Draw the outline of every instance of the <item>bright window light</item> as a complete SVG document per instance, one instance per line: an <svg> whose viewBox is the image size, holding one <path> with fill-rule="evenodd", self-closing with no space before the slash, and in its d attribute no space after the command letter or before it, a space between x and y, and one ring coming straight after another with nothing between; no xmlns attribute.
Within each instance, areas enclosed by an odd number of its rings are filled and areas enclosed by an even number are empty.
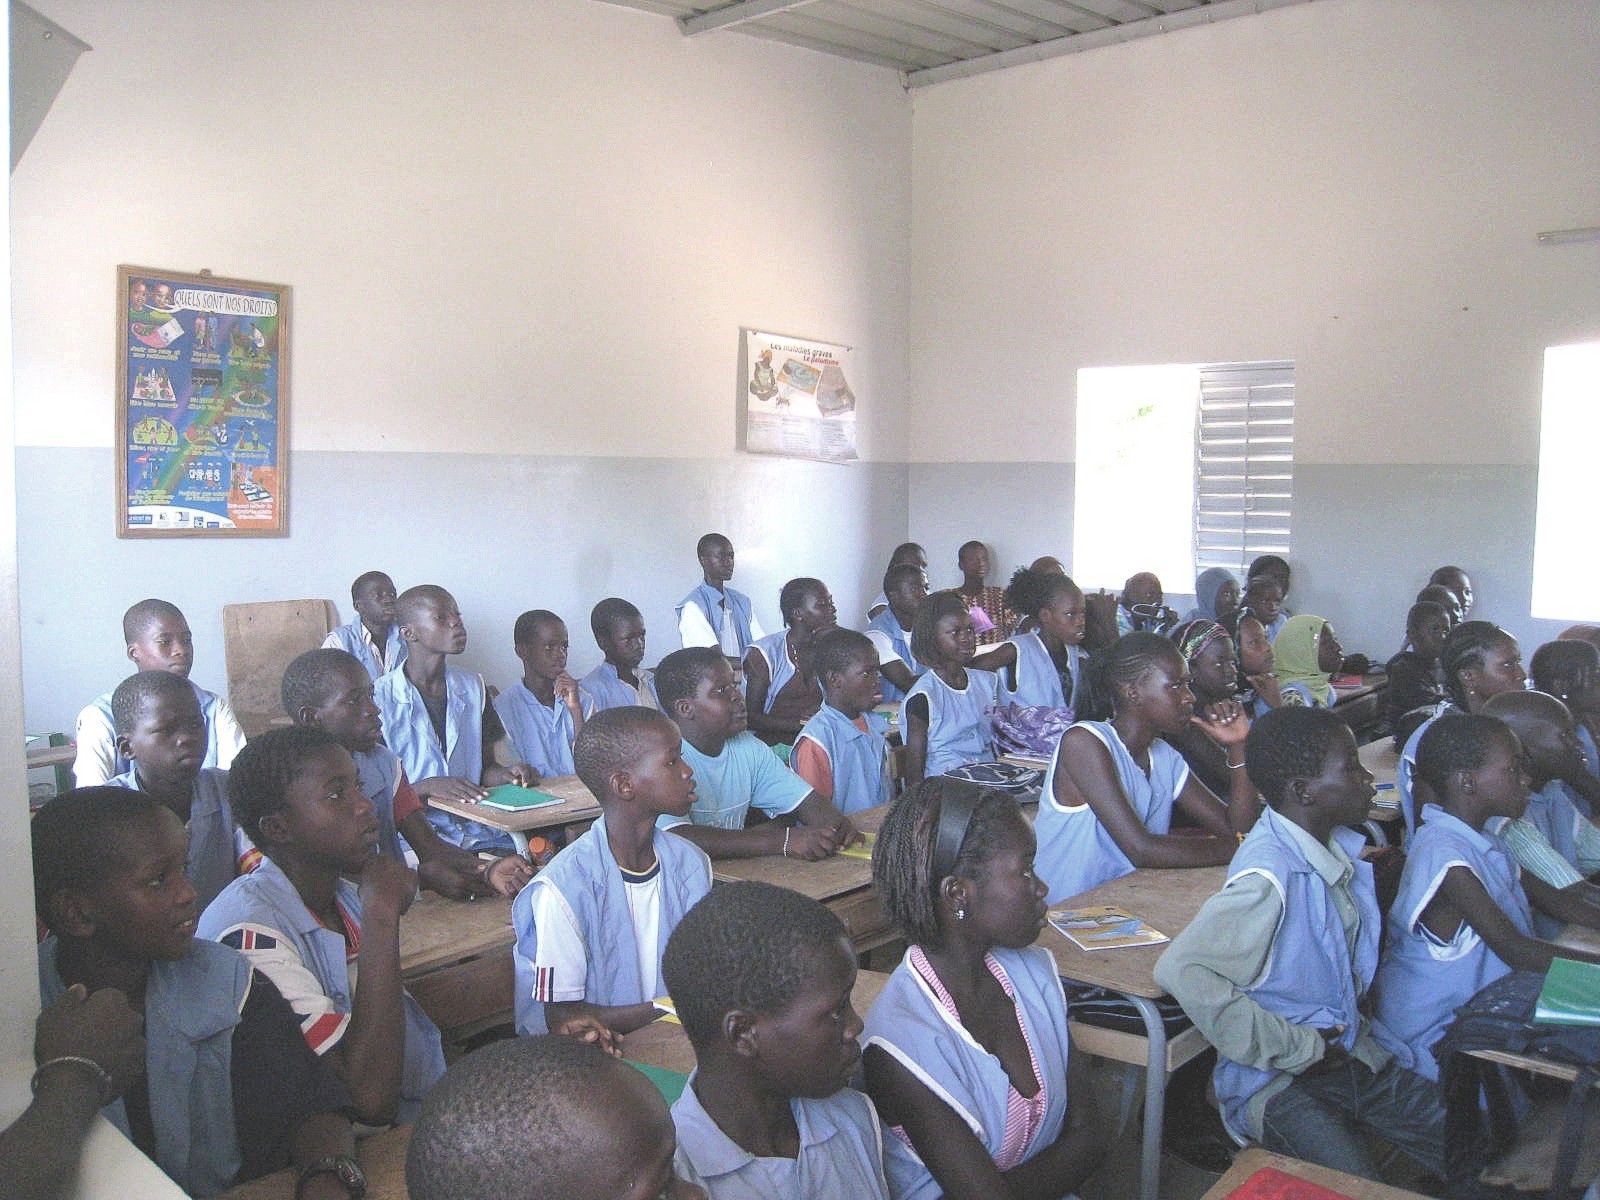
<svg viewBox="0 0 1600 1200"><path fill-rule="evenodd" d="M1600 616L1600 556L1593 552L1593 452L1600 439L1600 342L1547 348L1545 354L1531 608L1533 617L1573 621L1592 621Z"/></svg>

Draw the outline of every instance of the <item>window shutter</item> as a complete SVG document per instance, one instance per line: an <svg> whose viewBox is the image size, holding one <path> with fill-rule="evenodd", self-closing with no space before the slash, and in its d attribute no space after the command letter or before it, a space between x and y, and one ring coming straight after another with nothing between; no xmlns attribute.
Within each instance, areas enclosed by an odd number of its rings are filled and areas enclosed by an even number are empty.
<svg viewBox="0 0 1600 1200"><path fill-rule="evenodd" d="M1203 365L1200 369L1199 419L1196 424L1195 513L1194 541L1196 571L1219 566L1236 572L1242 581L1250 560L1263 553L1288 555L1290 543L1293 484L1294 404L1294 363L1287 361Z"/></svg>

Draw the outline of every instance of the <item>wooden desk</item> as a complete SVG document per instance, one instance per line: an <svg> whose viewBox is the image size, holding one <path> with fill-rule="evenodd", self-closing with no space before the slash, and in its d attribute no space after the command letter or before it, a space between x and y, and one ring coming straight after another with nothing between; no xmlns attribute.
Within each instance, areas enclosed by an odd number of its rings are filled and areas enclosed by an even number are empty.
<svg viewBox="0 0 1600 1200"><path fill-rule="evenodd" d="M1375 784L1380 790L1396 785L1399 755L1394 747L1392 738L1385 737L1359 746L1358 753L1361 763L1373 776Z"/></svg>
<svg viewBox="0 0 1600 1200"><path fill-rule="evenodd" d="M429 806L511 834L519 851L525 853L527 834L531 832L592 822L601 815L600 804L576 775L546 778L535 789L561 798L561 804L517 812L508 812L477 804L439 798L428 798Z"/></svg>
<svg viewBox="0 0 1600 1200"><path fill-rule="evenodd" d="M1354 732L1358 741L1374 733L1382 723L1384 696L1388 683L1386 674L1380 670L1368 673L1358 685L1345 688L1335 688L1335 699L1332 709Z"/></svg>
<svg viewBox="0 0 1600 1200"><path fill-rule="evenodd" d="M1236 1157L1232 1166L1203 1196L1201 1200L1223 1200L1261 1169L1271 1168L1322 1187L1354 1200L1422 1200L1419 1194L1346 1174L1339 1171L1270 1152L1258 1147L1249 1147Z"/></svg>
<svg viewBox="0 0 1600 1200"><path fill-rule="evenodd" d="M513 1000L513 966L511 950L515 939L510 923L510 899L489 896L472 902L447 899L426 891L417 898L400 922L400 957L405 986L447 1037L463 1037L510 1018Z"/></svg>
<svg viewBox="0 0 1600 1200"><path fill-rule="evenodd" d="M410 1126L400 1126L358 1141L357 1156L368 1178L367 1200L408 1200L405 1178L405 1159L411 1131ZM224 1192L219 1200L293 1200L297 1171L293 1168L286 1168Z"/></svg>

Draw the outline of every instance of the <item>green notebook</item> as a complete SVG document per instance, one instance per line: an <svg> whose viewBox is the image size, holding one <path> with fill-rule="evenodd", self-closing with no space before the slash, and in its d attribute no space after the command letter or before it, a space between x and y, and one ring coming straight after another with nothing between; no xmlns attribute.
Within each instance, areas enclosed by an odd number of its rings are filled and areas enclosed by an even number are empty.
<svg viewBox="0 0 1600 1200"><path fill-rule="evenodd" d="M1536 1003L1535 1020L1544 1023L1579 1026L1600 1026L1600 965L1555 957L1552 962Z"/></svg>
<svg viewBox="0 0 1600 1200"><path fill-rule="evenodd" d="M510 812L526 811L563 803L562 798L540 791L526 788L513 784L504 784L490 789L488 796L478 803L483 806Z"/></svg>
<svg viewBox="0 0 1600 1200"><path fill-rule="evenodd" d="M672 1070L625 1059L624 1061L645 1075L663 1096L669 1106L675 1103L682 1093L687 1083L688 1075Z"/></svg>

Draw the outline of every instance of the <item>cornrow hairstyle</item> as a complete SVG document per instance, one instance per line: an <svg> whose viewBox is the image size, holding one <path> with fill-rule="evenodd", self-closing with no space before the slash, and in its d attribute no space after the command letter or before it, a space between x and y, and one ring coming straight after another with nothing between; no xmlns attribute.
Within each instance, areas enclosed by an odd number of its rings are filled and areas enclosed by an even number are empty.
<svg viewBox="0 0 1600 1200"><path fill-rule="evenodd" d="M235 758L227 774L228 801L236 822L263 852L268 851L270 839L263 838L260 825L262 818L284 810L286 791L299 774L303 762L311 755L330 748L342 748L337 740L319 728L296 725L272 730L248 742Z"/></svg>
<svg viewBox="0 0 1600 1200"><path fill-rule="evenodd" d="M547 625L564 624L558 615L548 610L537 609L523 612L514 623L513 642L515 646L533 645L540 629Z"/></svg>
<svg viewBox="0 0 1600 1200"><path fill-rule="evenodd" d="M33 818L30 825L36 910L39 919L53 928L53 898L64 890L93 894L104 881L112 865L122 865L123 831L149 822L165 808L144 792L111 785L67 790L46 803Z"/></svg>
<svg viewBox="0 0 1600 1200"><path fill-rule="evenodd" d="M800 577L788 581L780 591L780 613L785 625L791 624L791 613L803 605L807 598L820 595L827 591L826 586L822 581L809 577Z"/></svg>
<svg viewBox="0 0 1600 1200"><path fill-rule="evenodd" d="M889 566L882 579L882 587L886 595L909 580L921 577L924 573L922 568L915 563L899 562Z"/></svg>
<svg viewBox="0 0 1600 1200"><path fill-rule="evenodd" d="M1092 710L1098 714L1113 714L1120 710L1122 688L1136 683L1164 662L1177 662L1181 668L1183 660L1176 646L1161 634L1149 631L1140 631L1124 635L1105 652L1096 654L1090 658L1088 670Z"/></svg>
<svg viewBox="0 0 1600 1200"><path fill-rule="evenodd" d="M162 599L148 598L136 603L127 609L122 619L122 626L124 642L130 644L136 641L150 628L160 622L168 620L176 620L188 624L180 608Z"/></svg>
<svg viewBox="0 0 1600 1200"><path fill-rule="evenodd" d="M933 878L942 806L956 791L981 791L950 874L970 878L982 871L1004 837L1021 818L1015 801L1003 793L939 775L910 785L887 812L874 846L872 858L873 885L891 918L910 943L936 948L942 943L937 911L942 879Z"/></svg>
<svg viewBox="0 0 1600 1200"><path fill-rule="evenodd" d="M117 735L127 735L131 733L147 703L160 699L175 699L187 696L199 710L199 702L192 685L184 678L163 670L149 670L139 672L123 680L113 692L111 700L113 723Z"/></svg>
<svg viewBox="0 0 1600 1200"><path fill-rule="evenodd" d="M402 627L418 619L429 605L436 603L454 604L454 597L440 585L424 584L408 588L398 596L396 610L396 623Z"/></svg>
<svg viewBox="0 0 1600 1200"><path fill-rule="evenodd" d="M696 545L696 552L697 558L704 557L715 548L724 545L732 548L731 540L722 534L713 532L702 535Z"/></svg>
<svg viewBox="0 0 1600 1200"><path fill-rule="evenodd" d="M590 627L597 642L610 636L613 629L625 621L643 618L636 606L627 600L619 597L607 597L598 602L591 611Z"/></svg>
<svg viewBox="0 0 1600 1200"><path fill-rule="evenodd" d="M1560 639L1543 644L1534 651L1529 663L1529 672L1537 690L1562 698L1581 687L1584 675L1600 671L1600 649L1592 643L1577 639Z"/></svg>
<svg viewBox="0 0 1600 1200"><path fill-rule="evenodd" d="M812 663L817 678L825 689L829 675L845 672L852 663L863 660L869 655L876 657L876 649L870 639L860 632L843 628L835 628L822 635L812 648Z"/></svg>
<svg viewBox="0 0 1600 1200"><path fill-rule="evenodd" d="M1347 727L1330 709L1288 706L1269 711L1252 723L1245 744L1246 770L1252 783L1274 809L1280 808L1287 794L1289 783L1296 779L1311 779L1320 776L1329 751Z"/></svg>
<svg viewBox="0 0 1600 1200"><path fill-rule="evenodd" d="M575 771L586 787L603 803L609 798L609 779L614 772L635 767L646 748L645 735L650 728L660 729L675 746L680 736L677 727L660 711L640 706L621 706L597 712L586 721L574 742L572 749Z"/></svg>
<svg viewBox="0 0 1600 1200"><path fill-rule="evenodd" d="M354 600L359 590L365 585L371 582L382 581L392 584L392 580L385 571L377 570L370 570L358 576L353 582L350 589L352 600Z"/></svg>
<svg viewBox="0 0 1600 1200"><path fill-rule="evenodd" d="M849 937L839 918L822 904L798 892L762 882L746 881L716 886L686 913L669 938L661 963L661 973L685 1031L697 1048L717 1042L725 1015L736 1009L758 1015L780 1014L814 981L821 957Z"/></svg>
<svg viewBox="0 0 1600 1200"><path fill-rule="evenodd" d="M1060 593L1081 591L1073 580L1066 575L1022 566L1014 572L1004 593L1004 603L1008 608L1036 619L1040 611L1051 604Z"/></svg>
<svg viewBox="0 0 1600 1200"><path fill-rule="evenodd" d="M691 647L668 653L656 668L655 679L656 694L663 712L671 714L679 701L692 699L701 685L725 659L719 647Z"/></svg>
<svg viewBox="0 0 1600 1200"><path fill-rule="evenodd" d="M307 707L317 708L328 702L333 690L332 681L337 672L352 667L366 674L366 669L355 657L342 649L332 648L318 648L304 653L293 660L285 670L280 689L280 699L284 711L292 721L297 721L300 709Z"/></svg>
<svg viewBox="0 0 1600 1200"><path fill-rule="evenodd" d="M919 606L913 619L912 636L912 653L920 663L929 664L939 661L935 643L937 626L946 617L968 613L966 601L954 590L942 590L930 594Z"/></svg>
<svg viewBox="0 0 1600 1200"><path fill-rule="evenodd" d="M1502 639L1514 640L1508 632L1491 622L1482 620L1469 620L1461 623L1451 631L1442 650L1440 662L1446 678L1446 687L1453 701L1462 709L1468 708L1466 693L1458 673L1466 669L1482 669L1495 643Z"/></svg>
<svg viewBox="0 0 1600 1200"><path fill-rule="evenodd" d="M1456 773L1478 771L1486 762L1496 737L1513 736L1507 726L1496 718L1480 714L1446 713L1436 718L1424 732L1418 744L1416 772L1441 798L1448 794L1448 782Z"/></svg>

